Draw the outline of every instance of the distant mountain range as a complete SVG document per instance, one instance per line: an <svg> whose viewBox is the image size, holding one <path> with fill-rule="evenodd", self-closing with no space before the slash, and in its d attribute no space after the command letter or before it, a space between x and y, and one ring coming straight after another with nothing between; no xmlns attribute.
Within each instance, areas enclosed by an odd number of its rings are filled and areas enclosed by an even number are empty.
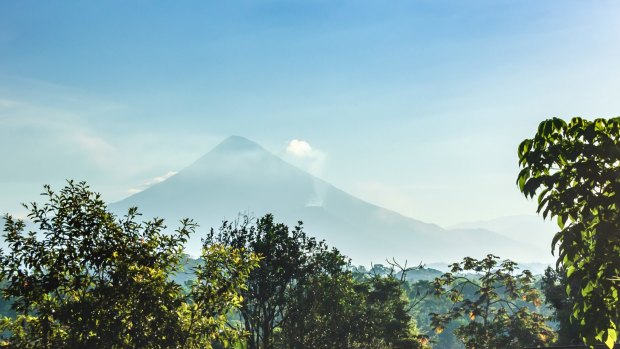
<svg viewBox="0 0 620 349"><path fill-rule="evenodd" d="M121 213L136 205L146 218L155 216L165 218L170 227L174 227L180 218L191 217L200 224L202 235L212 227L217 229L223 220L235 220L241 211L259 217L267 213L273 213L276 220L292 225L302 220L307 234L325 240L351 258L354 264L382 263L386 258L402 261L407 260L411 263L454 262L465 256L480 257L490 253L522 262L537 262L550 260L549 250L530 243L486 229L470 226L445 229L437 225L423 222L361 200L306 172L284 161L250 140L237 136L231 136L195 162L175 175L163 181L110 206L114 212ZM188 243L188 253L192 255L200 254L200 232Z"/></svg>

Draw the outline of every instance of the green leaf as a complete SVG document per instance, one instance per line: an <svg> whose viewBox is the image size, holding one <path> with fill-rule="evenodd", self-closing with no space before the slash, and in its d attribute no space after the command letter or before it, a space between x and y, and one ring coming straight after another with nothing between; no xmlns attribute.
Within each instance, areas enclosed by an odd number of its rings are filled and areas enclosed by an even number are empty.
<svg viewBox="0 0 620 349"><path fill-rule="evenodd" d="M611 349L613 348L616 342L617 338L617 333L615 329L610 328L610 329L607 330L607 338L605 342L606 346Z"/></svg>
<svg viewBox="0 0 620 349"><path fill-rule="evenodd" d="M530 150L532 145L532 140L530 139L526 139L519 145L518 150L518 154L519 158L523 158Z"/></svg>
<svg viewBox="0 0 620 349"><path fill-rule="evenodd" d="M557 223L559 227L559 228L563 230L565 226L565 219L566 219L565 215L561 214L557 216Z"/></svg>
<svg viewBox="0 0 620 349"><path fill-rule="evenodd" d="M585 287L582 288L581 293L583 297L585 297L593 291L594 287L594 283L591 281L587 283Z"/></svg>
<svg viewBox="0 0 620 349"><path fill-rule="evenodd" d="M574 268L576 267L572 265L567 268L566 273L567 277L570 277L574 272L576 268Z"/></svg>

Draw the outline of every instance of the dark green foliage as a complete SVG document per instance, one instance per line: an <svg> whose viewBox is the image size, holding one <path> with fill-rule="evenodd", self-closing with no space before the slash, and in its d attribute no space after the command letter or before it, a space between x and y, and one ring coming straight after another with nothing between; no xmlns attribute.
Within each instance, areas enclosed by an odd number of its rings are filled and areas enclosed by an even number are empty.
<svg viewBox="0 0 620 349"><path fill-rule="evenodd" d="M566 274L563 269L557 270L550 267L545 270L545 274L541 281L541 287L545 297L545 303L549 305L553 310L553 319L557 324L558 328L557 332L558 338L557 344L566 345L583 343L579 335L578 323L571 321L574 301L567 295L566 290L567 283L566 278Z"/></svg>
<svg viewBox="0 0 620 349"><path fill-rule="evenodd" d="M241 221L234 224L225 222L217 233L213 229L205 241L209 243L218 243L258 255L261 259L258 267L251 272L247 282L246 288L242 293L244 301L240 309L240 313L246 330L249 334L247 344L250 349L265 348L273 348L274 338L274 330L288 320L287 298L292 289L298 284L303 284L307 278L317 274L324 266L320 263L321 255L330 252L325 244L307 236L303 231L300 225L291 230L286 225L274 222L273 216L269 214L257 220L255 225L246 215Z"/></svg>
<svg viewBox="0 0 620 349"><path fill-rule="evenodd" d="M247 346L251 349L288 348L292 349L313 348L382 348L407 349L421 347L407 308L408 302L401 288L402 282L391 277L353 278L348 260L335 249L331 249L323 242L307 236L299 225L292 229L283 224L274 222L273 216L269 214L254 221L244 216L239 223L232 224L225 222L219 232L212 231L206 241L220 243L238 249L242 248L261 257L259 266L250 273L246 290L242 291L244 301L240 309L240 316L248 333Z"/></svg>
<svg viewBox="0 0 620 349"><path fill-rule="evenodd" d="M347 265L342 257L333 252L322 255L335 257L321 264L336 267L311 276L295 285L287 298L288 320L282 323L277 336L275 348L323 348L328 349L349 348L406 349L423 348L424 338L417 335L414 322L408 312L409 304L402 286L407 284L391 275L370 275L366 274L354 276L350 271L344 271Z"/></svg>
<svg viewBox="0 0 620 349"><path fill-rule="evenodd" d="M462 341L466 348L513 348L543 345L552 341L555 333L546 325L544 317L531 310L540 305L539 292L535 289L533 276L527 270L516 274L517 264L508 260L499 263L497 256L489 255L481 261L467 257L460 263L451 264L451 271L436 279L434 283L435 294L450 300L452 307L448 312L431 314L432 324L436 332L441 333L448 324L456 320L465 320L455 331L456 336Z"/></svg>
<svg viewBox="0 0 620 349"><path fill-rule="evenodd" d="M18 315L14 318L3 318L0 322L1 328L6 336L0 346L15 348L170 348L182 346L186 348L208 348L213 339L226 340L238 334L225 326L225 319L214 315L227 313L237 304L238 293L255 261L254 257L242 259L237 251L219 246L212 246L204 250L203 259L206 263L197 271L197 281L189 296L183 293L181 285L171 280L170 276L179 270L183 255L183 247L196 225L189 220L182 220L180 229L165 234L163 220L157 219L142 223L136 221L138 214L135 208L130 209L125 217L118 219L109 212L98 194L91 192L85 183L71 182L57 194L47 187L44 196L48 199L42 206L35 203L26 206L30 212L28 217L37 230L25 234L26 223L5 215L4 237L10 250L0 256L0 275L6 282L2 290L3 298L12 300L12 307Z"/></svg>
<svg viewBox="0 0 620 349"><path fill-rule="evenodd" d="M526 197L538 196L538 211L545 217L556 217L560 230L552 240L552 249L558 247L558 266L566 270L568 294L573 301L573 314L581 335L586 343L604 342L611 349L617 338L616 330L620 316L620 305L619 301L620 249L619 237L620 223L620 118L588 120L573 118L569 123L557 118L542 121L534 138L523 140L518 149L519 163L522 168L517 181L520 189Z"/></svg>
<svg viewBox="0 0 620 349"><path fill-rule="evenodd" d="M402 281L391 276L373 276L356 282L349 274L342 274L337 278L321 276L321 281L303 288L303 296L293 300L291 309L296 319L283 325L282 330L285 339L279 347L284 348L325 348L410 349L423 348L424 338L417 335L415 325L408 311L409 303L402 288ZM290 337L290 333L296 334Z"/></svg>
<svg viewBox="0 0 620 349"><path fill-rule="evenodd" d="M361 301L353 291L353 281L348 272L338 272L330 274L318 273L302 280L289 290L286 299L286 321L282 323L276 338L276 348L335 348L349 348L349 344L352 340L354 327L354 320L357 313L357 307Z"/></svg>
<svg viewBox="0 0 620 349"><path fill-rule="evenodd" d="M402 287L404 282L389 274L388 276L374 276L365 282L359 283L355 288L357 294L361 296L362 302L361 312L354 320L359 326L356 330L356 341L361 348L384 348L405 349L422 348L426 338L417 335L417 331L408 310L409 302Z"/></svg>

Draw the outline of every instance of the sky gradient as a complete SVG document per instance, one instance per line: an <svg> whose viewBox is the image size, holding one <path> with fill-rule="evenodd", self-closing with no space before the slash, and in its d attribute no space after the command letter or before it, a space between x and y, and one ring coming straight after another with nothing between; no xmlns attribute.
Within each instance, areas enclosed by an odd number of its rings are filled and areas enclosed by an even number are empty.
<svg viewBox="0 0 620 349"><path fill-rule="evenodd" d="M458 223L535 212L535 205L520 195L514 181L518 172L516 148L520 141L533 135L539 122L548 117L610 117L620 115L620 29L618 1L549 1L180 1L176 2L118 1L95 2L85 1L42 2L9 0L0 2L0 149L3 155L0 176L0 212L20 213L19 202L37 200L43 184L62 186L64 179L86 180L109 201L117 201L184 168L229 135L244 136L353 195L420 220L447 226ZM301 153L291 150L293 139L308 144Z"/></svg>

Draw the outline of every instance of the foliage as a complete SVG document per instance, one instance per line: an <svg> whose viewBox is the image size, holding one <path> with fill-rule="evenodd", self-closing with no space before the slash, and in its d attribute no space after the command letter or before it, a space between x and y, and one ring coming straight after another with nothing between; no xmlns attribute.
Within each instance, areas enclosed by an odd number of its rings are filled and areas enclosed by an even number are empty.
<svg viewBox="0 0 620 349"><path fill-rule="evenodd" d="M409 284L406 291L409 299L411 311L410 312L414 318L417 326L420 332L428 335L429 339L434 349L462 349L463 345L454 334L455 329L462 324L467 323L462 319L458 319L447 324L442 332L436 333L432 325L432 320L431 313L445 313L451 310L453 304L450 300L444 297L434 297L434 277L433 281L421 280ZM444 275L441 272L439 276Z"/></svg>
<svg viewBox="0 0 620 349"><path fill-rule="evenodd" d="M489 255L481 261L467 257L460 263L451 264L451 271L434 280L434 287L436 296L446 297L454 304L448 312L431 314L432 323L437 333L441 333L447 325L456 320L465 319L464 323L457 327L455 333L467 348L499 348L537 346L552 342L554 335L552 331L546 324L543 317L530 309L541 304L539 293L534 287L532 274L526 270L516 275L517 264L506 259L500 263L497 256Z"/></svg>
<svg viewBox="0 0 620 349"><path fill-rule="evenodd" d="M408 303L401 288L402 282L391 277L354 278L348 260L335 249L331 249L324 243L306 235L300 223L291 230L284 224L275 222L271 213L254 221L245 216L235 223L225 222L218 232L212 231L206 242L218 243L262 256L258 267L250 272L246 290L241 292L244 300L240 308L240 316L249 335L247 345L250 349L295 348L417 348L421 347L407 308Z"/></svg>
<svg viewBox="0 0 620 349"><path fill-rule="evenodd" d="M304 279L316 274L316 270L322 266L317 263L319 254L328 252L328 248L323 242L307 236L303 231L300 224L291 230L284 224L275 222L272 215L268 214L254 222L246 216L236 223L224 222L217 234L213 229L204 242L221 244L257 255L261 257L258 267L251 271L245 289L241 293L244 300L240 308L240 314L242 318L245 330L249 333L247 345L250 349L265 348L273 348L275 330L286 322L290 313L287 310L287 297L290 291L295 285L304 283Z"/></svg>
<svg viewBox="0 0 620 349"><path fill-rule="evenodd" d="M58 194L45 186L46 203L25 205L29 210L28 218L38 230L25 233L26 223L5 215L4 237L10 250L0 255L0 275L6 282L1 290L5 299L10 299L17 314L15 318L4 317L0 322L0 330L4 331L2 347L21 348L166 348L209 348L213 340L225 340L236 334L226 327L226 319L221 316L238 305L240 291L250 270L256 264L256 258L223 246L212 246L203 251L204 265L197 270L197 280L190 295L183 294L181 285L171 280L171 275L179 271L185 242L197 225L186 219L176 231L164 234L164 220L158 219L139 223L137 209L133 208L120 220L109 212L99 194L92 192L86 184L70 182Z"/></svg>
<svg viewBox="0 0 620 349"><path fill-rule="evenodd" d="M517 181L521 191L527 197L538 196L538 212L545 216L556 217L560 230L553 239L552 248L558 247L558 265L566 270L567 280L567 291L574 303L573 316L577 321L580 333L586 343L592 345L599 340L611 348L617 340L616 330L620 316L620 305L618 296L620 268L620 246L618 235L620 228L620 118L588 120L574 118L568 123L558 118L542 121L534 138L524 140L519 147L519 163L522 168Z"/></svg>
<svg viewBox="0 0 620 349"><path fill-rule="evenodd" d="M289 305L292 316L282 327L283 335L276 348L327 348L406 349L423 348L425 338L417 335L415 324L408 312L409 303L402 288L403 282L392 275L375 275L357 280L349 272L336 275L321 274L311 279L308 285L295 289Z"/></svg>
<svg viewBox="0 0 620 349"><path fill-rule="evenodd" d="M362 298L362 308L360 314L355 318L357 327L355 332L357 336L356 341L360 348L382 348L409 349L426 347L427 340L425 336L418 335L415 323L409 313L409 302L403 289L404 281L396 278L392 274L385 276L374 275L370 279L356 285L356 291Z"/></svg>
<svg viewBox="0 0 620 349"><path fill-rule="evenodd" d="M582 344L577 323L570 321L574 302L566 293L566 288L567 284L565 271L562 269L554 269L548 266L541 281L541 287L545 297L545 303L549 305L553 310L553 319L557 324L558 328L557 332L558 338L557 344L565 345Z"/></svg>
<svg viewBox="0 0 620 349"><path fill-rule="evenodd" d="M187 303L183 303L179 312L183 323L182 330L184 340L182 344L182 348L204 348L206 343L210 344L215 341L226 347L230 344L238 342L245 334L241 328L233 326L228 321L232 311L239 308L243 302L243 298L241 294L245 289L245 283L252 269L257 267L259 259L255 254L247 254L244 250L216 244L209 245L204 244L201 256L202 262L194 267L195 279L190 284L190 290Z"/></svg>
<svg viewBox="0 0 620 349"><path fill-rule="evenodd" d="M281 322L275 339L275 348L348 348L350 343L351 331L357 297L353 289L353 282L350 272L346 271L347 261L337 250L323 250L314 257L316 266L310 274L298 279L287 290L283 307L286 321Z"/></svg>

